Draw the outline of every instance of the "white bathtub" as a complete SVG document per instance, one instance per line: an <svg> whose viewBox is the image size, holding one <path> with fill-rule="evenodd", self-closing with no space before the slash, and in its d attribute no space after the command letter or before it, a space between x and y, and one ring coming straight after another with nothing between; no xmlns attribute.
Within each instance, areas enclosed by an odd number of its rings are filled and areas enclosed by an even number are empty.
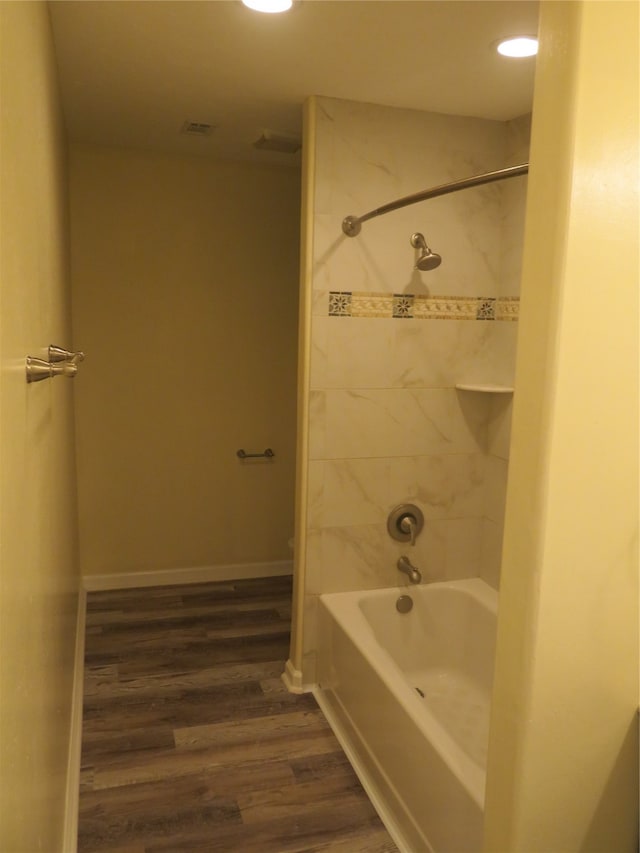
<svg viewBox="0 0 640 853"><path fill-rule="evenodd" d="M497 593L479 578L382 590L320 595L318 681L315 695L399 847L412 853L477 853L481 850L487 742L494 655ZM405 615L395 609L398 596L409 595L415 606Z"/></svg>

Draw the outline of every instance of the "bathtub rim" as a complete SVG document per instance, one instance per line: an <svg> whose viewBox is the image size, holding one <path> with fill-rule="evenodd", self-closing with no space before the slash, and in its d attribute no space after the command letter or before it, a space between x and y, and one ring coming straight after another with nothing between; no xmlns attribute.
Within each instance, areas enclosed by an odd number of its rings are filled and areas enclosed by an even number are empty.
<svg viewBox="0 0 640 853"><path fill-rule="evenodd" d="M320 594L320 603L350 639L389 691L397 696L404 710L412 721L452 770L459 782L474 800L480 809L484 810L486 771L477 764L424 705L422 699L413 692L405 677L387 650L380 645L370 624L361 609L360 603L364 597L381 598L387 596L391 603L397 596L410 593L427 596L429 590L447 590L468 595L497 617L498 593L480 577L459 580L441 581L409 587L405 586ZM323 685L319 683L318 688L323 691Z"/></svg>
<svg viewBox="0 0 640 853"><path fill-rule="evenodd" d="M392 593L400 595L414 593L419 595L422 591L448 589L466 592L476 599L485 607L497 616L498 592L480 577L473 577L444 581L424 582L414 585L410 584L387 587L320 593L319 598L323 601L328 602L367 597L383 597Z"/></svg>

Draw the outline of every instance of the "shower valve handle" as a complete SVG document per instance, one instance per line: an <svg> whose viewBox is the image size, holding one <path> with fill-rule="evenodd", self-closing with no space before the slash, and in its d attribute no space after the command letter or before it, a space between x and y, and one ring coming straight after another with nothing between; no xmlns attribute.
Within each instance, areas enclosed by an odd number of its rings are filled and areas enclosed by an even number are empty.
<svg viewBox="0 0 640 853"><path fill-rule="evenodd" d="M387 520L387 529L390 536L394 539L401 542L409 542L413 546L424 525L424 517L422 512L418 506L408 503L396 506L390 513Z"/></svg>
<svg viewBox="0 0 640 853"><path fill-rule="evenodd" d="M408 533L410 537L410 542L411 546L415 546L416 532L417 523L415 517L409 514L407 514L400 519L399 524L400 529L405 533Z"/></svg>

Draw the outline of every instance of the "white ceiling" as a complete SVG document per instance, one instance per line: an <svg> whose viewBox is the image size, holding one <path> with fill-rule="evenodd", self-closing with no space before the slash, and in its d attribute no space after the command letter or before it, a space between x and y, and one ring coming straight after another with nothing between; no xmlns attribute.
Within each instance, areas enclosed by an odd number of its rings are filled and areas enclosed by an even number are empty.
<svg viewBox="0 0 640 853"><path fill-rule="evenodd" d="M505 35L537 32L538 2L519 0L300 0L283 15L263 15L251 11L235 0L55 0L50 5L68 135L74 141L275 162L291 162L291 156L256 150L251 145L265 129L293 135L301 133L302 101L311 94L445 113L508 120L531 110L535 59L511 60L498 56L493 43ZM217 127L209 137L192 137L179 133L185 120L212 123Z"/></svg>

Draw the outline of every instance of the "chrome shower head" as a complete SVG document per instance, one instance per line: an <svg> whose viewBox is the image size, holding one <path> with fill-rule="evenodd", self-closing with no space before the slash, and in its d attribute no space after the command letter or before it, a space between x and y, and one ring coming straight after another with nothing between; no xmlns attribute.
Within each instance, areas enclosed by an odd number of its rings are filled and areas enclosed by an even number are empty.
<svg viewBox="0 0 640 853"><path fill-rule="evenodd" d="M415 268L424 271L432 270L439 266L442 260L441 256L430 249L426 243L424 236L421 233L417 232L411 236L410 240L412 247L421 249L421 254L416 263Z"/></svg>
<svg viewBox="0 0 640 853"><path fill-rule="evenodd" d="M441 263L442 259L439 254L431 252L431 250L427 249L426 253L421 255L416 264L416 269L423 271L429 271L438 267Z"/></svg>

